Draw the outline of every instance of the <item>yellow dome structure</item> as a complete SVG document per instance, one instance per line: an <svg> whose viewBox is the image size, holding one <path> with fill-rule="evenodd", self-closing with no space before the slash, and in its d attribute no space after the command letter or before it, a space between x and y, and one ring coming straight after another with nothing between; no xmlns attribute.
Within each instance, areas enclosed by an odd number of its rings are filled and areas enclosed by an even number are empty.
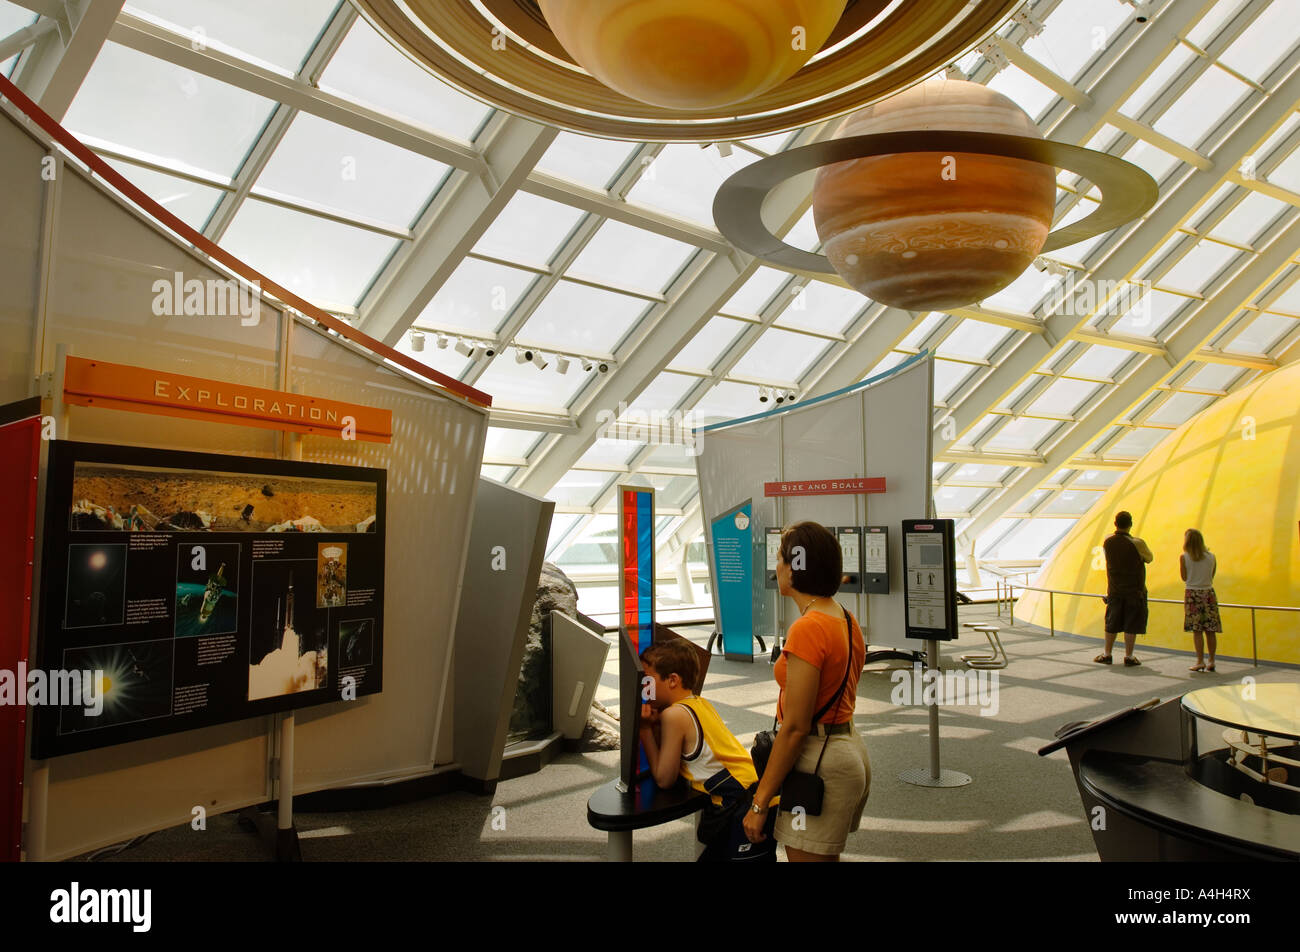
<svg viewBox="0 0 1300 952"><path fill-rule="evenodd" d="M1151 604L1147 633L1137 644L1191 650L1191 634L1183 632L1183 586L1178 569L1185 529L1198 527L1218 561L1214 586L1220 603L1300 606L1300 364L1292 364L1221 400L1188 421L1133 466L1067 534L1031 585L1048 589L1105 594L1107 581L1101 543L1113 530L1114 513L1127 509L1134 518L1133 534L1147 541L1155 560L1146 568L1149 597L1173 599L1179 604ZM1300 663L1300 613L1258 611L1255 616L1258 656L1261 661ZM1104 607L1100 599L1056 595L1054 630L1102 638ZM1225 657L1252 657L1251 613L1244 609L1221 609L1224 632L1219 636L1218 653ZM1046 593L1025 592L1016 607L1016 619L1048 627L1050 601Z"/></svg>

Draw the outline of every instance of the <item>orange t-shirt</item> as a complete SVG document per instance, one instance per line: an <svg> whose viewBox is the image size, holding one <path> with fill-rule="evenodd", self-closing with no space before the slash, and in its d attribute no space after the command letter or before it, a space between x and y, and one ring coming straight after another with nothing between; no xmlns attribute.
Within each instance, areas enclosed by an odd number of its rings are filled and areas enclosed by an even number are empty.
<svg viewBox="0 0 1300 952"><path fill-rule="evenodd" d="M778 719L784 720L783 709L787 672L787 654L792 654L820 669L820 680L817 698L812 710L813 714L829 702L844 681L849 639L846 635L843 616L836 618L815 610L811 610L791 624L782 654L774 667L774 676L781 689L777 711ZM853 661L841 700L821 717L820 723L844 723L852 718L855 707L857 683L865 661L865 644L860 628L853 618L852 645Z"/></svg>

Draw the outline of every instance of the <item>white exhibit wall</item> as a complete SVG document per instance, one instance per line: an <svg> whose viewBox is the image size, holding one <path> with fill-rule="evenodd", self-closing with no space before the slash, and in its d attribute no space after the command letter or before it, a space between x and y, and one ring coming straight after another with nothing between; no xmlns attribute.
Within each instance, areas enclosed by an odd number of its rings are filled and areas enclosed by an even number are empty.
<svg viewBox="0 0 1300 952"><path fill-rule="evenodd" d="M462 573L487 424L487 412L442 392L301 319L288 318L265 300L256 326L243 326L238 317L155 316L153 282L179 271L187 278L226 278L186 246L70 163L50 182L40 175L47 148L6 106L0 113L0 179L6 183L0 329L8 338L0 365L0 400L57 396L59 353L349 401L392 410L394 435L389 445L315 437L293 437L269 430L96 408L68 407L57 436L73 440L379 467L388 469L383 693L296 712L295 791L427 773L452 759L451 654ZM269 765L276 752L278 716L268 716L65 756L29 766L28 792L45 802L43 829L29 831L28 842L41 858L58 859L191 820L196 805L212 814L264 802L274 794Z"/></svg>
<svg viewBox="0 0 1300 952"><path fill-rule="evenodd" d="M925 355L833 396L818 398L696 434L701 450L697 463L709 569L713 573L711 520L749 498L754 499L752 539L761 551L766 529L812 520L827 526L888 525L890 595L841 594L836 598L856 615L870 644L920 650L924 643L906 638L902 569L901 522L907 518L925 518L931 514L931 438L933 361ZM887 491L879 494L764 497L764 482L834 479L883 476ZM789 604L772 590L763 590L755 599L755 631L765 637L787 628L794 616ZM716 581L713 587L715 616L720 617ZM756 584L761 584L761 560L756 568Z"/></svg>

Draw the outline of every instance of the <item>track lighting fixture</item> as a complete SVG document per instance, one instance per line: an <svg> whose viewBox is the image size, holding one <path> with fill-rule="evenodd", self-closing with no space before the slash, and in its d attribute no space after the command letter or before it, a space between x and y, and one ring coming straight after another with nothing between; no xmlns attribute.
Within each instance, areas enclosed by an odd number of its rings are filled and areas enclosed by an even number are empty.
<svg viewBox="0 0 1300 952"><path fill-rule="evenodd" d="M761 403L765 403L769 401L769 392L767 387L759 387L758 392L758 398Z"/></svg>
<svg viewBox="0 0 1300 952"><path fill-rule="evenodd" d="M455 345L455 350L466 357L473 358L475 351L475 346L460 338Z"/></svg>
<svg viewBox="0 0 1300 952"><path fill-rule="evenodd" d="M557 372L562 375L568 372L570 364L570 358L557 354L555 358Z"/></svg>
<svg viewBox="0 0 1300 952"><path fill-rule="evenodd" d="M439 349L446 349L449 345L449 339L445 335L439 334L437 337L437 345Z"/></svg>
<svg viewBox="0 0 1300 952"><path fill-rule="evenodd" d="M422 331L416 330L412 330L410 334L410 342L412 351L418 353L423 351L425 346L425 335Z"/></svg>

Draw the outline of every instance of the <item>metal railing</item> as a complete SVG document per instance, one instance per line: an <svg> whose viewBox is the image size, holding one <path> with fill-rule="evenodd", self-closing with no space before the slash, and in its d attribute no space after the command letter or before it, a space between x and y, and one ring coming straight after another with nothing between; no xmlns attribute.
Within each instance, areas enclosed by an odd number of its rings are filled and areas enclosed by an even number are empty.
<svg viewBox="0 0 1300 952"><path fill-rule="evenodd" d="M1256 611L1300 612L1300 607L1292 606L1279 606L1253 605L1219 602L1218 609L1241 609L1250 611L1252 644L1252 659L1254 666L1258 666L1256 618ZM1091 598L1105 598L1101 594L1049 589L1029 586L1019 586L1020 591L1031 591L1047 593L1049 597L1049 634L1054 637L1055 632L1054 611L1055 594ZM1006 586L1010 625L1014 627L1014 596L1011 592L1012 584ZM1148 603L1184 604L1183 600L1176 599L1148 598ZM1001 606L999 602L999 614L1001 614Z"/></svg>

